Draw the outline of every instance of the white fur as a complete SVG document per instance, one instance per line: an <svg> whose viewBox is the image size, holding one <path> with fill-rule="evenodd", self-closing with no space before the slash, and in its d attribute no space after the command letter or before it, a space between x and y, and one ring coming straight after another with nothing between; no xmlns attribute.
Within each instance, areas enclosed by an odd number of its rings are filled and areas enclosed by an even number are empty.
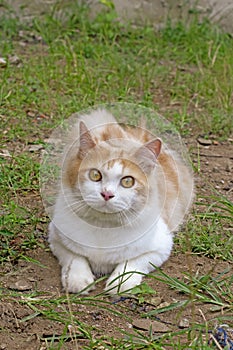
<svg viewBox="0 0 233 350"><path fill-rule="evenodd" d="M51 249L62 267L62 286L71 293L82 292L87 293L91 288L96 276L104 274L110 274L106 284L106 290L112 294L129 290L141 283L143 274L147 274L154 269L154 266L161 266L169 257L173 243L173 234L166 223L162 214L163 208L163 200L158 195L158 187L162 184L157 181L157 177L162 178L161 169L155 167L148 179L148 196L142 206L142 199L138 197L134 187L130 188L122 188L119 184L122 173L121 163L116 162L112 168L108 168L103 164L97 164L101 169L103 178L101 182L91 182L87 174L83 185L77 184L77 199L74 195L73 189L63 184L57 199L53 219L49 226L49 241ZM89 128L94 128L98 125L116 121L110 114L104 111L98 111L81 118ZM173 226L177 226L182 220L185 211L177 206L177 219L173 219ZM108 201L104 201L100 194L103 189L114 193L115 197ZM122 221L118 222L119 218L116 213L120 211L124 211L128 214L121 217ZM88 206L84 206L83 212L79 216L79 210L86 202ZM117 151L112 150L112 158L117 157ZM134 139L134 145L129 147L134 148L138 145ZM79 198L84 198L85 202L79 202ZM130 149L125 141L126 149ZM116 144L117 150L120 145Z"/></svg>
<svg viewBox="0 0 233 350"><path fill-rule="evenodd" d="M152 199L150 203L144 209L140 217L135 219L131 224L119 227L97 227L86 222L69 209L64 210L64 204L65 198L69 197L69 188L67 192L60 195L57 201L54 218L49 228L50 233L49 236L50 246L54 254L57 256L62 267L62 281L63 287L68 289L69 292L80 292L95 280L93 275L97 275L112 273L107 282L106 288L111 293L132 289L135 285L140 284L143 275L153 270L153 266L161 266L164 261L166 261L170 254L173 242L172 235L160 214L160 210L157 206L156 200ZM127 280L124 282L115 278L124 273ZM133 274L129 277L127 273L132 271L139 272L143 274Z"/></svg>

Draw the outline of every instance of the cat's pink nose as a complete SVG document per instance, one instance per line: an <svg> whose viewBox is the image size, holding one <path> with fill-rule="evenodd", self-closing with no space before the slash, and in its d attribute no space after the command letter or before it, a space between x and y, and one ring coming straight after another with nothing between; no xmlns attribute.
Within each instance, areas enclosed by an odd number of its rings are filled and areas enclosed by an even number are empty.
<svg viewBox="0 0 233 350"><path fill-rule="evenodd" d="M103 197L105 201L107 201L115 197L113 193L110 191L104 191L102 192L101 193L102 198Z"/></svg>

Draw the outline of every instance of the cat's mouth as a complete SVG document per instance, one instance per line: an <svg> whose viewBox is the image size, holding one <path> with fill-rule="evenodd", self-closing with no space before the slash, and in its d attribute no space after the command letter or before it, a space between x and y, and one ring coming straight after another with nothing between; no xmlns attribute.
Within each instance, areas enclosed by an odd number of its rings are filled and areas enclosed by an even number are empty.
<svg viewBox="0 0 233 350"><path fill-rule="evenodd" d="M88 204L89 206L100 213L117 214L123 211L125 211L129 209L128 206L119 206L110 202L103 201L105 202L97 203L93 204L93 203Z"/></svg>
<svg viewBox="0 0 233 350"><path fill-rule="evenodd" d="M68 206L71 211L77 216L89 224L99 227L121 227L127 225L132 225L134 221L138 218L139 212L135 205L132 209L132 203L123 201L108 200L108 201L101 199L97 200L93 198L85 199L85 201L83 197L76 197L75 205L70 202Z"/></svg>
<svg viewBox="0 0 233 350"><path fill-rule="evenodd" d="M95 197L97 196L84 196L87 198L82 197L81 201L86 204L82 207L87 213L91 214L91 210L94 210L100 214L102 213L115 214L125 211L127 211L130 209L131 205L130 201L123 201L115 198L111 198L107 200L102 196L98 198Z"/></svg>

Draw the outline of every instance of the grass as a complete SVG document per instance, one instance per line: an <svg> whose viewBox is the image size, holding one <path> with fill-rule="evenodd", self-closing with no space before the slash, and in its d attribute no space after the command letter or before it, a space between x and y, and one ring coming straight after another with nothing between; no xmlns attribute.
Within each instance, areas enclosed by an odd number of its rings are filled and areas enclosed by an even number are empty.
<svg viewBox="0 0 233 350"><path fill-rule="evenodd" d="M195 218L187 224L186 230L178 236L177 241L180 250L184 252L187 247L187 234L192 237L188 244L189 244L189 248L193 253L207 256L213 258L218 258L229 261L233 261L232 248L232 219L233 215L232 206L232 202L226 197L222 195L218 195L214 194L207 197L206 198L200 197L200 201L196 201L198 211L195 214Z"/></svg>
<svg viewBox="0 0 233 350"><path fill-rule="evenodd" d="M45 236L47 221L39 195L39 153L28 151L30 145L43 144L55 126L75 112L101 103L124 102L138 103L162 112L176 127L182 135L201 134L208 138L213 134L220 140L226 140L232 134L233 54L232 38L205 20L201 24L194 15L188 26L183 22L173 25L168 22L165 28L158 32L149 26L138 28L120 22L111 6L97 16L95 21L88 20L87 9L73 4L57 13L56 8L29 23L20 22L17 17L12 16L13 9L8 8L0 19L1 56L7 59L7 66L1 68L0 91L2 138L2 148L10 153L1 158L1 244L0 263L16 265L20 259L27 259L31 250L39 248L46 249ZM19 304L27 308L28 312L20 321L27 324L33 320L41 319L60 325L59 331L40 337L46 349L68 349L71 341L76 345L82 340L84 349L188 349L201 349L205 350L214 348L207 341L208 333L216 322L233 323L227 316L232 313L232 277L228 270L215 274L211 270L200 275L193 275L192 271L186 272L179 278L159 270L147 279L150 284L161 283L164 289L174 290L183 298L161 307L152 307L148 299L156 290L146 286L135 290L130 302L112 304L104 294L93 297L67 296L54 297L37 291L23 293L2 287L1 301ZM198 209L189 221L185 233L179 235L176 241L176 252L204 255L210 258L232 262L232 201L217 194L213 199L209 195L204 207L198 200ZM103 336L91 325L79 320L84 315L79 311L81 305L105 312L116 320L130 321L134 315L153 319L171 312L182 313L185 307L205 309L209 306L214 309L212 320L191 324L188 329L173 329L169 332L156 336L150 332L137 331L129 332L119 330L121 337ZM11 60L14 56L19 57L16 64ZM149 311L141 311L143 307Z"/></svg>

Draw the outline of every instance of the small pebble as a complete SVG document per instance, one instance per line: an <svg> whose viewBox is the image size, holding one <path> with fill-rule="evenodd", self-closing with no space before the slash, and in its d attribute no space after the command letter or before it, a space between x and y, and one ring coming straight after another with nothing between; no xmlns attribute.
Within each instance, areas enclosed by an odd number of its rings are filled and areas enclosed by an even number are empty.
<svg viewBox="0 0 233 350"><path fill-rule="evenodd" d="M48 138L44 140L44 142L50 144L55 145L59 145L61 143L61 139L49 138Z"/></svg>
<svg viewBox="0 0 233 350"><path fill-rule="evenodd" d="M16 65L20 63L21 62L20 58L16 55L11 56L9 57L9 61L11 64L15 64Z"/></svg>
<svg viewBox="0 0 233 350"><path fill-rule="evenodd" d="M32 289L32 285L26 281L24 280L19 280L14 283L11 283L9 286L10 289L21 291L25 291L30 290Z"/></svg>
<svg viewBox="0 0 233 350"><path fill-rule="evenodd" d="M185 318L181 319L183 320L180 320L178 327L183 329L184 328L188 328L189 326L189 320Z"/></svg>
<svg viewBox="0 0 233 350"><path fill-rule="evenodd" d="M152 298L148 298L145 300L154 306L157 306L161 304L162 301L160 297L150 297Z"/></svg>
<svg viewBox="0 0 233 350"><path fill-rule="evenodd" d="M168 332L170 331L170 328L165 324L161 322L157 321L153 321L149 319L135 319L132 324L134 328L140 329L143 330L161 333Z"/></svg>
<svg viewBox="0 0 233 350"><path fill-rule="evenodd" d="M4 149L0 150L0 157L12 157L8 150Z"/></svg>
<svg viewBox="0 0 233 350"><path fill-rule="evenodd" d="M211 140L200 137L197 138L198 143L204 146L208 146L212 144L212 141Z"/></svg>
<svg viewBox="0 0 233 350"><path fill-rule="evenodd" d="M227 172L231 172L233 169L233 164L229 161L226 166L225 169Z"/></svg>
<svg viewBox="0 0 233 350"><path fill-rule="evenodd" d="M28 151L31 152L36 152L42 149L43 147L43 145L42 144L39 144L35 145L31 145L28 147Z"/></svg>
<svg viewBox="0 0 233 350"><path fill-rule="evenodd" d="M0 67L6 67L7 63L6 59L2 57L0 57Z"/></svg>

